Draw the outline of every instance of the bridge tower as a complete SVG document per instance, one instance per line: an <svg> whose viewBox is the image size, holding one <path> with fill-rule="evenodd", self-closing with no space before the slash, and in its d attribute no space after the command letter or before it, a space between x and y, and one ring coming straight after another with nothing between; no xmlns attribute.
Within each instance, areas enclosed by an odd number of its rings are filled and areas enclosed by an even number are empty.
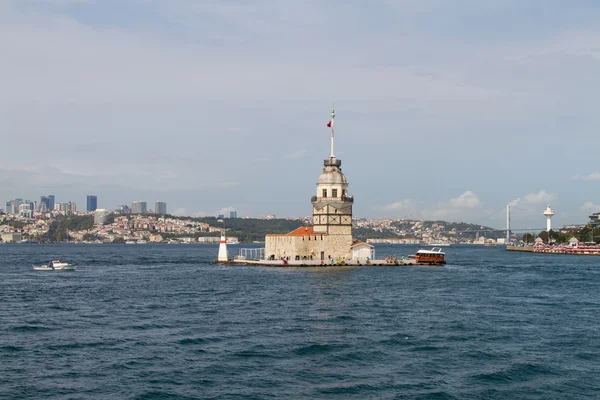
<svg viewBox="0 0 600 400"><path fill-rule="evenodd" d="M511 234L510 229L510 204L508 204L507 207L507 221L506 238L506 242L507 244L510 243L510 238Z"/></svg>

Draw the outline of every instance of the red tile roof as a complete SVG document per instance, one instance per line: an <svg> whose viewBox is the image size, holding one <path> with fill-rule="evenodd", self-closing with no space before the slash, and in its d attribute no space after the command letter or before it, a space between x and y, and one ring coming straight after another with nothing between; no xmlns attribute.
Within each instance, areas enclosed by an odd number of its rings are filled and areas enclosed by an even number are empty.
<svg viewBox="0 0 600 400"><path fill-rule="evenodd" d="M314 228L311 226L306 226L304 227L300 227L289 233L287 235L297 236L310 235L314 233Z"/></svg>
<svg viewBox="0 0 600 400"><path fill-rule="evenodd" d="M321 235L327 235L327 233L315 232L313 226L304 226L298 228L293 231L286 234L267 234L267 236L305 236L316 235L314 236Z"/></svg>

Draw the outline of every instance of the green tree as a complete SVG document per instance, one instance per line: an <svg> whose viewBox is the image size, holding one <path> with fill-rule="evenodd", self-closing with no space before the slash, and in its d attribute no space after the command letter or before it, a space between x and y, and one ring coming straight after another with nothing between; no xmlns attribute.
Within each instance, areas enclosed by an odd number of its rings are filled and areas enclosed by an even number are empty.
<svg viewBox="0 0 600 400"><path fill-rule="evenodd" d="M567 236L567 234L560 232L558 232L557 235L556 241L559 243L566 243L571 238Z"/></svg>
<svg viewBox="0 0 600 400"><path fill-rule="evenodd" d="M532 243L534 240L534 236L530 233L525 233L522 238L522 241L526 243Z"/></svg>
<svg viewBox="0 0 600 400"><path fill-rule="evenodd" d="M84 234L82 239L85 241L91 241L96 239L96 236L92 233L88 233Z"/></svg>

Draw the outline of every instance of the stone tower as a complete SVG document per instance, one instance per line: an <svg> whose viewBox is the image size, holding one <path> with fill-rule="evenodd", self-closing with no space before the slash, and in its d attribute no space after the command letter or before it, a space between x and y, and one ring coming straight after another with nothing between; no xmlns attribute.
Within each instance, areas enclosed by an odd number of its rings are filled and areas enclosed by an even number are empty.
<svg viewBox="0 0 600 400"><path fill-rule="evenodd" d="M348 260L352 258L352 209L354 198L348 195L348 183L341 169L341 160L336 159L334 152L334 112L332 107L331 119L327 125L331 130L331 150L330 157L324 161L323 170L318 180L316 196L312 196L313 214L313 226L303 226L287 234L268 234L265 238L265 256L272 260L287 258L294 261L315 260L325 263L341 258Z"/></svg>
<svg viewBox="0 0 600 400"><path fill-rule="evenodd" d="M332 106L331 121L327 124L331 129L331 150L330 157L324 161L324 168L318 180L316 196L312 196L313 214L313 224L314 232L328 234L330 246L336 248L335 254L346 254L352 245L352 207L354 199L348 195L348 182L341 169L341 160L336 159L334 152L334 122L335 114Z"/></svg>
<svg viewBox="0 0 600 400"><path fill-rule="evenodd" d="M352 228L352 207L354 199L348 195L348 183L345 176L341 170L341 160L337 160L335 157L331 157L324 161L324 166L323 171L318 180L317 185L317 195L312 197L313 211L313 224L315 233L325 233L329 235L348 235L351 246Z"/></svg>

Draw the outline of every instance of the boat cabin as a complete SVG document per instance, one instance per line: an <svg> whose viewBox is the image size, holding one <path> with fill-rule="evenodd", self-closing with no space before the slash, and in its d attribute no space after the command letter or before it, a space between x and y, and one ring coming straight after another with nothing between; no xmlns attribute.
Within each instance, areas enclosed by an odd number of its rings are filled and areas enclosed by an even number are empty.
<svg viewBox="0 0 600 400"><path fill-rule="evenodd" d="M416 256L416 262L419 264L428 264L432 265L439 264L445 264L445 254L440 247L439 249L435 247L430 250L421 250L417 251Z"/></svg>

